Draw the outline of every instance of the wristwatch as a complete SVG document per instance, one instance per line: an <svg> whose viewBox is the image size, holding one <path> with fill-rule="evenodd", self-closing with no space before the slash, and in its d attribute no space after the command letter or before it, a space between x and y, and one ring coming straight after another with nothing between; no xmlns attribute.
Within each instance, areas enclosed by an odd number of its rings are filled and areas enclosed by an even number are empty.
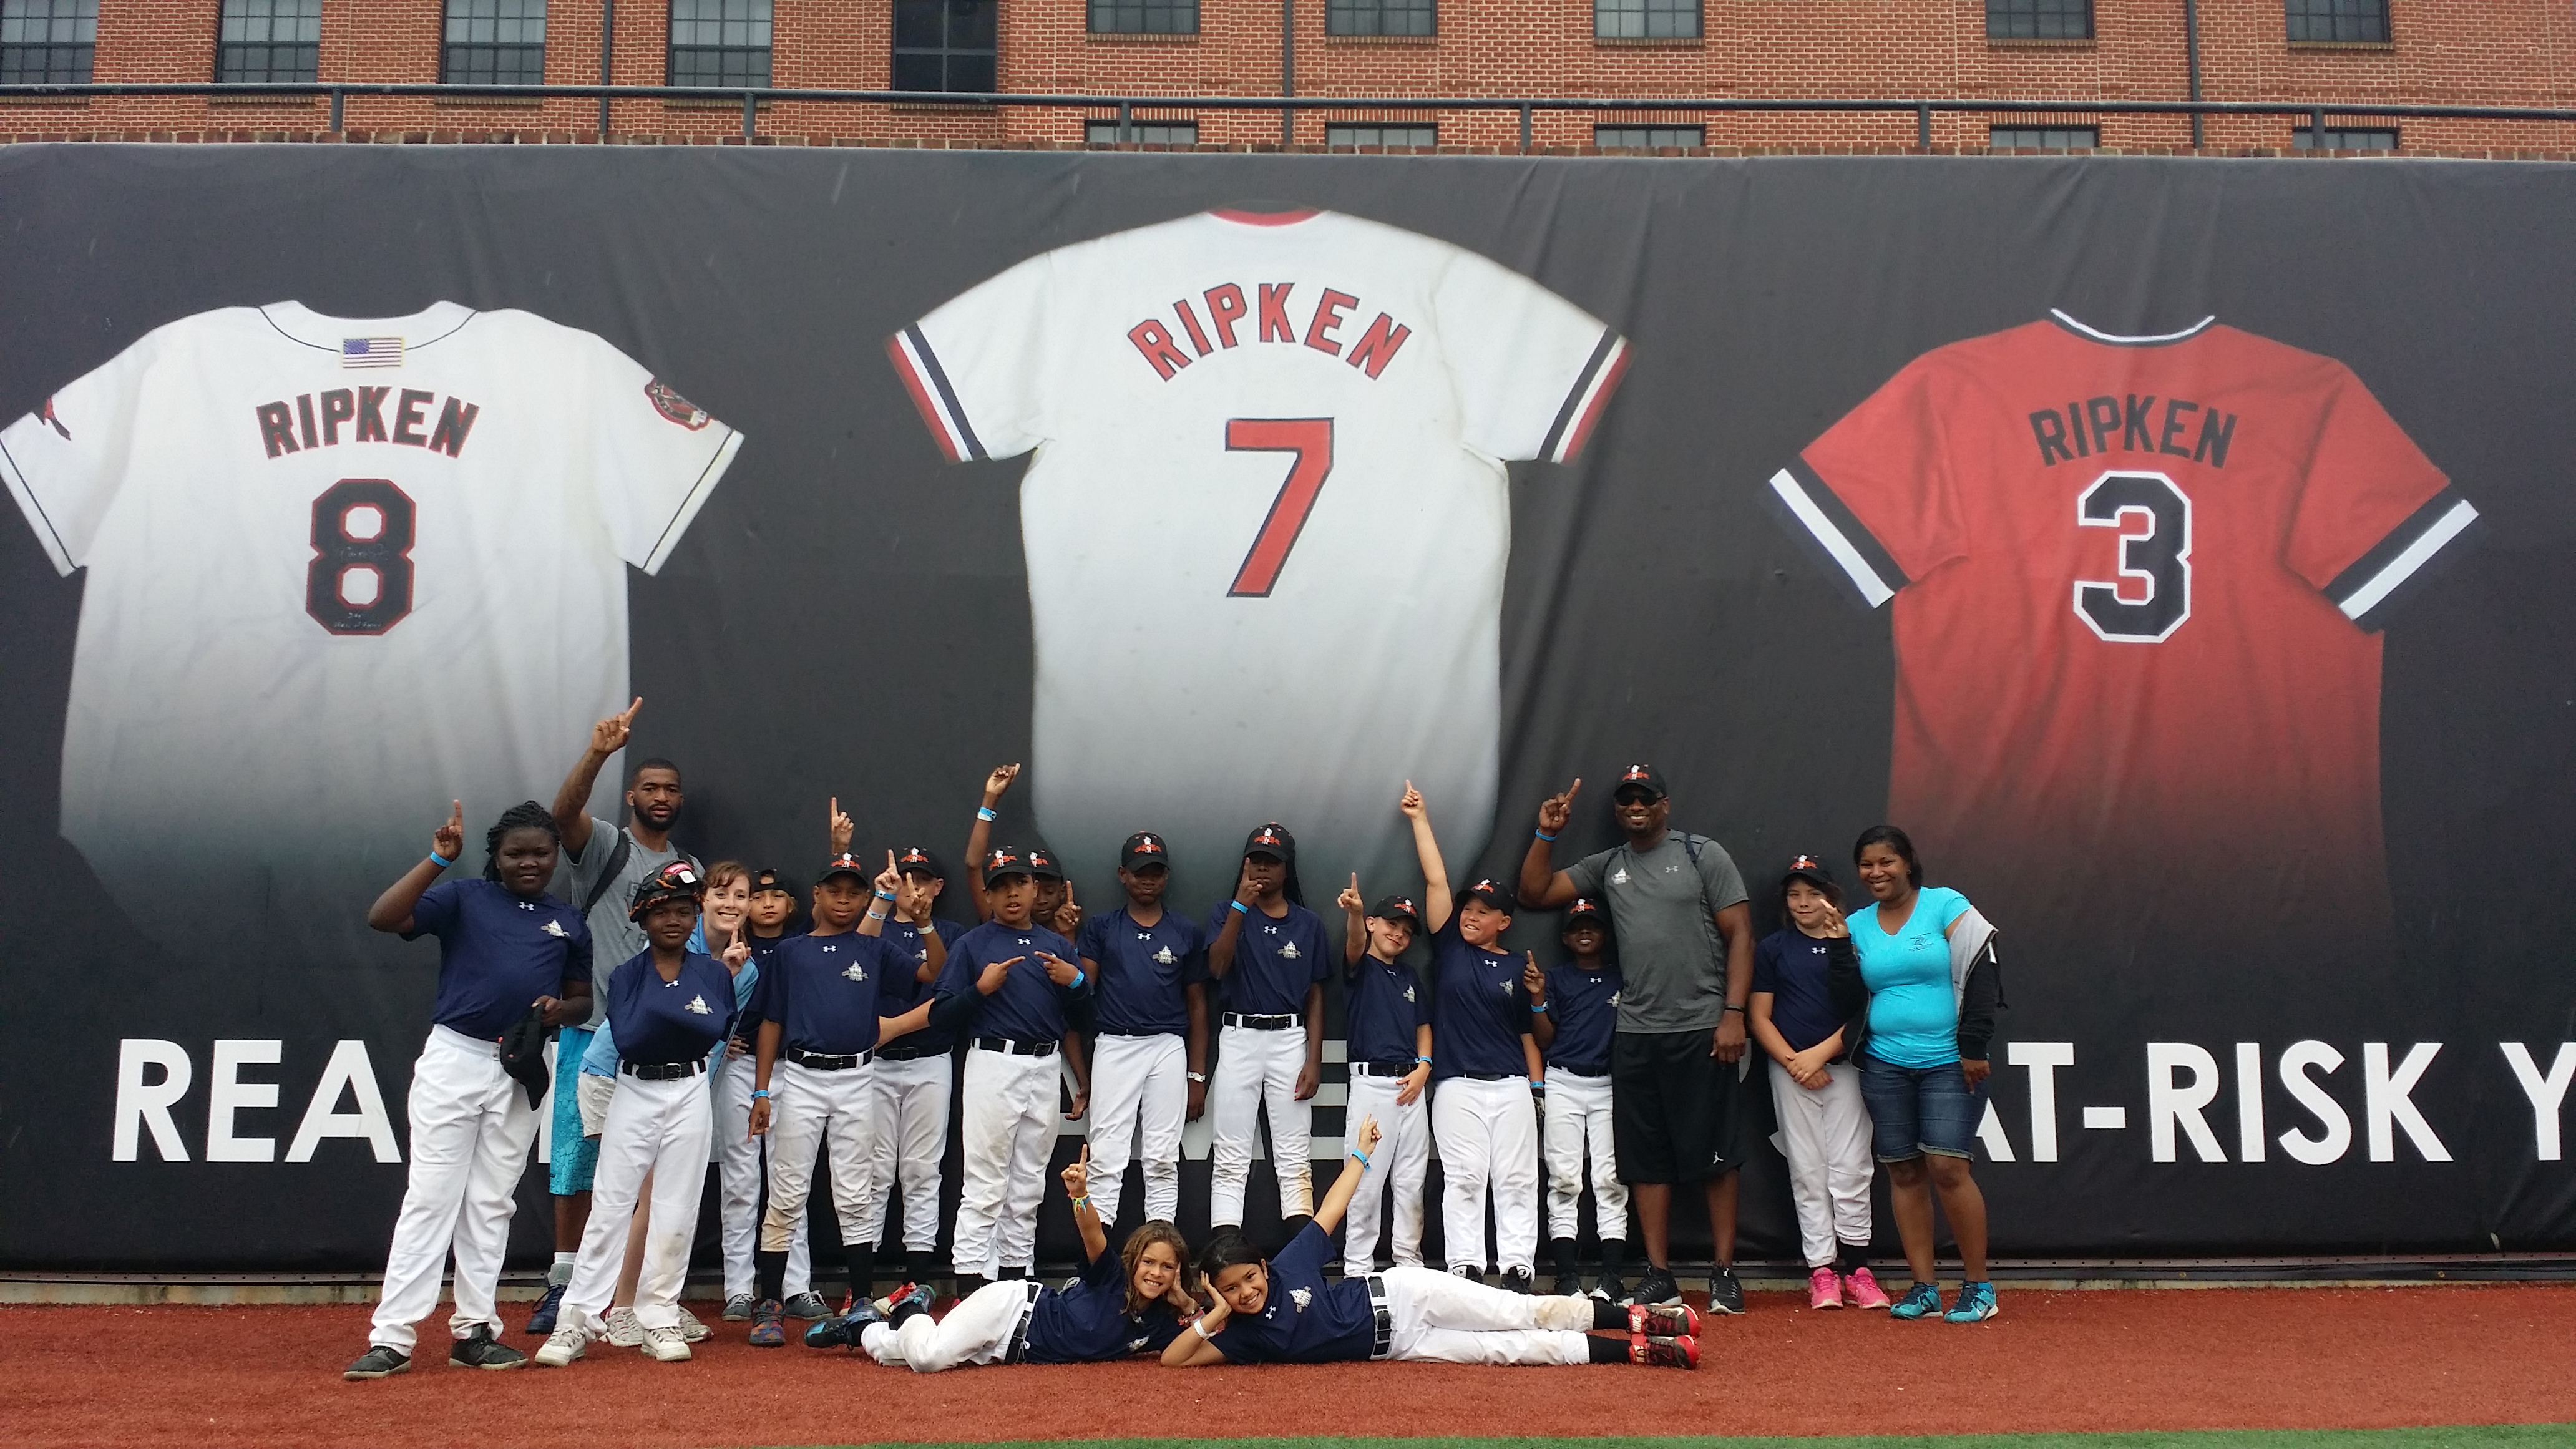
<svg viewBox="0 0 2576 1449"><path fill-rule="evenodd" d="M1205 1084L1208 1079L1206 1073L1193 1071L1186 1073L1187 1080L1194 1083Z"/></svg>

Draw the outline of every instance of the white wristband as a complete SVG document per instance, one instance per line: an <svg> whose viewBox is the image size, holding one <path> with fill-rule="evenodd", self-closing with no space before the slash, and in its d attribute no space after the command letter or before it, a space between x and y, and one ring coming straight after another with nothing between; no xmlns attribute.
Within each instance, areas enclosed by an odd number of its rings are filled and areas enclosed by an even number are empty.
<svg viewBox="0 0 2576 1449"><path fill-rule="evenodd" d="M1204 1325L1204 1318L1193 1320L1192 1329L1203 1341L1213 1342Z"/></svg>

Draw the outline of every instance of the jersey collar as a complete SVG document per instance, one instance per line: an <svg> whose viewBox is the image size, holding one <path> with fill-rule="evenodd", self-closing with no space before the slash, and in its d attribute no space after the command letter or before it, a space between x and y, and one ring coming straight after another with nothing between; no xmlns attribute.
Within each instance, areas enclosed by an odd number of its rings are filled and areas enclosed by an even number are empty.
<svg viewBox="0 0 2576 1449"><path fill-rule="evenodd" d="M1319 210L1312 208L1296 208L1278 211L1263 211L1240 208L1215 208L1206 213L1214 218L1239 225L1272 228L1293 226L1321 215Z"/></svg>
<svg viewBox="0 0 2576 1449"><path fill-rule="evenodd" d="M2119 346L2145 347L2167 345L2191 339L2215 323L2214 313L2179 331L2154 335L2125 335L2109 333L2087 325L2061 309L2051 308L2050 319L2064 330L2097 342Z"/></svg>
<svg viewBox="0 0 2576 1449"><path fill-rule="evenodd" d="M283 335L301 344L339 354L345 341L354 337L402 337L406 350L418 349L455 331L474 315L473 309L448 301L435 302L421 311L405 316L382 318L343 318L324 315L294 300L265 305L259 309L270 325Z"/></svg>

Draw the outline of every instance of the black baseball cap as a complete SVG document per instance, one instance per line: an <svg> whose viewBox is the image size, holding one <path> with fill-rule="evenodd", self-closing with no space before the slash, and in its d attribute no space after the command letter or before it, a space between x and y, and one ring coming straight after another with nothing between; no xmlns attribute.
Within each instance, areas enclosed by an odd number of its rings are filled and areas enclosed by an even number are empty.
<svg viewBox="0 0 2576 1449"><path fill-rule="evenodd" d="M896 863L899 874L924 874L935 880L944 880L944 872L936 860L925 848L918 846L907 846L897 853Z"/></svg>
<svg viewBox="0 0 2576 1449"><path fill-rule="evenodd" d="M873 880L875 874L853 853L845 851L831 859L817 875L817 886L839 875L851 875L864 882Z"/></svg>
<svg viewBox="0 0 2576 1449"><path fill-rule="evenodd" d="M1819 858L1809 854L1801 854L1793 858L1783 876L1784 887L1788 880L1803 879L1820 888L1829 890L1837 888L1837 884L1830 870Z"/></svg>
<svg viewBox="0 0 2576 1449"><path fill-rule="evenodd" d="M668 863L638 883L632 897L629 920L640 920L653 905L669 899L699 900L703 893L703 880L695 866L684 859Z"/></svg>
<svg viewBox="0 0 2576 1449"><path fill-rule="evenodd" d="M1461 903L1470 899L1481 899L1494 908L1506 914L1512 913L1516 907L1513 894L1498 882L1490 878L1481 878L1457 893L1457 900Z"/></svg>
<svg viewBox="0 0 2576 1449"><path fill-rule="evenodd" d="M793 897L795 893L790 882L777 869L764 867L753 872L749 892L753 897L768 892L782 893Z"/></svg>
<svg viewBox="0 0 2576 1449"><path fill-rule="evenodd" d="M1166 841L1157 833L1141 831L1129 836L1122 846L1119 868L1132 871L1144 865L1158 865L1168 869L1170 865L1169 849Z"/></svg>
<svg viewBox="0 0 2576 1449"><path fill-rule="evenodd" d="M1034 876L1029 853L1014 846L1005 846L991 849L982 865L982 874L988 887L1010 876Z"/></svg>
<svg viewBox="0 0 2576 1449"><path fill-rule="evenodd" d="M1285 827L1275 822L1263 825L1250 834L1245 844L1243 853L1246 858L1256 855L1265 855L1293 865L1296 848L1294 838Z"/></svg>
<svg viewBox="0 0 2576 1449"><path fill-rule="evenodd" d="M1591 897L1578 896L1567 905L1562 918L1561 931L1569 931L1577 925L1588 921L1605 930L1609 928L1609 917L1603 905Z"/></svg>
<svg viewBox="0 0 2576 1449"><path fill-rule="evenodd" d="M1420 917L1416 904L1411 898L1400 895L1390 894L1382 898L1366 912L1369 917L1390 921L1401 921L1416 930L1420 929Z"/></svg>
<svg viewBox="0 0 2576 1449"><path fill-rule="evenodd" d="M1664 778L1659 770L1649 764L1633 763L1622 771L1613 787L1613 800L1617 800L1621 794L1633 788L1640 788L1649 792L1649 801L1667 797L1669 792Z"/></svg>
<svg viewBox="0 0 2576 1449"><path fill-rule="evenodd" d="M1029 848L1026 853L1028 871L1034 877L1041 880L1064 880L1065 876L1060 864L1049 850L1041 846Z"/></svg>

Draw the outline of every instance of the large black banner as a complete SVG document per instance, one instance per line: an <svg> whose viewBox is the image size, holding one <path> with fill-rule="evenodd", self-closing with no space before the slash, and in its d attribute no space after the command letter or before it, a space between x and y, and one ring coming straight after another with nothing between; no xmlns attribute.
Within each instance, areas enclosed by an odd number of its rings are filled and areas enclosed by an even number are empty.
<svg viewBox="0 0 2576 1449"><path fill-rule="evenodd" d="M2550 905L2576 887L2563 821L2576 778L2573 352L2576 173L2555 165L1970 159L1684 161L25 145L0 151L0 446L17 516L0 529L0 1175L0 1263L58 1268L363 1270L379 1264L404 1174L403 1098L435 984L436 946L370 935L362 914L462 796L471 840L507 804L551 797L596 717L642 696L631 757L670 756L686 774L684 846L811 876L836 795L867 853L920 842L956 861L987 769L1026 760L996 838L1051 843L1097 908L1129 829L1169 834L1177 900L1197 914L1228 891L1243 832L1274 818L1299 832L1307 897L1418 886L1396 794L1422 786L1457 877L1516 870L1539 799L1586 780L1559 865L1613 841L1606 785L1639 759L1670 776L1677 823L1723 842L1772 930L1780 868L1890 818L2001 928L2008 1000L1980 1166L2003 1256L2537 1251L2576 1248L2576 1187L2559 1126L2576 1059L2576 986ZM1758 1153L1746 1183L1747 1252L1795 1247L1780 1159ZM1185 1224L1204 1222L1204 1124L1192 1130ZM1318 1156L1338 1152L1338 1066L1320 1099ZM1508 943L1556 953L1554 919L1525 912Z"/></svg>

